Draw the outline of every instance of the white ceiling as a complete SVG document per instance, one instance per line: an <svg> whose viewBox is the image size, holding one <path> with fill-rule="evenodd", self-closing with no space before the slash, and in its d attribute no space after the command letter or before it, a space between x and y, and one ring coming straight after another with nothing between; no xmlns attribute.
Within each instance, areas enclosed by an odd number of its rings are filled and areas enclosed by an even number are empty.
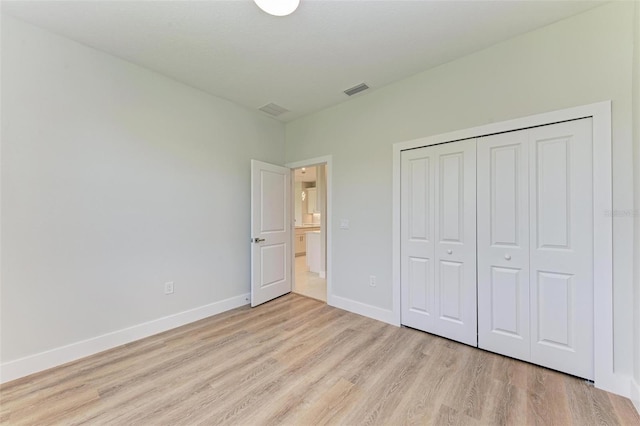
<svg viewBox="0 0 640 426"><path fill-rule="evenodd" d="M3 12L95 48L151 69L217 96L230 100L254 110L271 102L291 110L277 118L286 122L349 99L342 91L365 81L372 90L499 42L597 6L603 2L563 1L369 1L302 0L299 9L288 17L272 17L259 10L251 0L205 1L45 1L1 2Z"/></svg>
<svg viewBox="0 0 640 426"><path fill-rule="evenodd" d="M301 168L294 170L294 182L316 182L316 166Z"/></svg>

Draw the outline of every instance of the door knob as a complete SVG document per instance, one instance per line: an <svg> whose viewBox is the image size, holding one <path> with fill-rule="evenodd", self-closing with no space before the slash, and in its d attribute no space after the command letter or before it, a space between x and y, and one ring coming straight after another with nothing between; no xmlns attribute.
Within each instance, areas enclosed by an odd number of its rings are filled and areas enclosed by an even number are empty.
<svg viewBox="0 0 640 426"><path fill-rule="evenodd" d="M265 239L257 238L257 237L253 239L254 244L255 243L258 243L266 241Z"/></svg>
<svg viewBox="0 0 640 426"><path fill-rule="evenodd" d="M447 252L447 254L452 254L452 250L450 249L448 249Z"/></svg>
<svg viewBox="0 0 640 426"><path fill-rule="evenodd" d="M509 254L505 254L504 257L507 261L511 260L511 256Z"/></svg>

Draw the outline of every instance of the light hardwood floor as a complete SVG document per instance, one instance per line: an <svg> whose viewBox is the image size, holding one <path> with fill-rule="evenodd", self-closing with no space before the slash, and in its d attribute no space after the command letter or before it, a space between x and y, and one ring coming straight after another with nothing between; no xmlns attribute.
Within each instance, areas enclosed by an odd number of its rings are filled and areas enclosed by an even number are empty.
<svg viewBox="0 0 640 426"><path fill-rule="evenodd" d="M617 424L640 425L640 419L629 400L596 389L582 380L453 342L411 329L395 327L337 309L315 300L291 294L256 308L243 307L60 367L3 385L0 389L0 423L21 425L66 424L159 425L237 424L242 425L406 424L613 425Z"/></svg>

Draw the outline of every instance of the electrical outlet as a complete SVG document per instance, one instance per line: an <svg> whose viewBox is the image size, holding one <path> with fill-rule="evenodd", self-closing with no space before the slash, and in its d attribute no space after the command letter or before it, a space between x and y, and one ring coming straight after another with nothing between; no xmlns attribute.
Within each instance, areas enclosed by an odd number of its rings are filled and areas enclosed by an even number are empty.
<svg viewBox="0 0 640 426"><path fill-rule="evenodd" d="M166 282L164 285L164 290L165 294L173 294L174 292L174 282Z"/></svg>
<svg viewBox="0 0 640 426"><path fill-rule="evenodd" d="M372 275L369 278L369 285L372 287L376 287L376 276Z"/></svg>

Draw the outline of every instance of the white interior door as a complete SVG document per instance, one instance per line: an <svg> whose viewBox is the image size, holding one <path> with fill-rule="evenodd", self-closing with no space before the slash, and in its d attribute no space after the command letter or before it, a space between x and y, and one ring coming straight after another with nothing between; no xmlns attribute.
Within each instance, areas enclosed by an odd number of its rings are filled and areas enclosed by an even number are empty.
<svg viewBox="0 0 640 426"><path fill-rule="evenodd" d="M527 361L530 359L529 264L529 195L528 130L523 130L479 138L477 149L477 167L478 265L478 347Z"/></svg>
<svg viewBox="0 0 640 426"><path fill-rule="evenodd" d="M529 129L530 207L530 265L531 331L532 335L531 362L593 380L593 212L592 119L585 119Z"/></svg>
<svg viewBox="0 0 640 426"><path fill-rule="evenodd" d="M402 258L401 273L402 324L475 346L477 342L476 293L476 143L474 139L418 149L402 153L401 178L402 195L401 208Z"/></svg>
<svg viewBox="0 0 640 426"><path fill-rule="evenodd" d="M291 244L290 169L258 161L252 159L251 164L251 266L251 307L255 306L290 292L291 288Z"/></svg>

